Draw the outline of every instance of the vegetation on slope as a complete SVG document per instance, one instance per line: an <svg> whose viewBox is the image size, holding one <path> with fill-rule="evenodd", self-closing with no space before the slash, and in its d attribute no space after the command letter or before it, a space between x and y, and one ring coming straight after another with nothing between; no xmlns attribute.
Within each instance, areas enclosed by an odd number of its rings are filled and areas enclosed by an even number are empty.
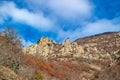
<svg viewBox="0 0 120 80"><path fill-rule="evenodd" d="M119 56L120 50L119 50L113 55L116 55L115 60L111 65L111 62L108 60L100 60L88 59L81 57L74 58L69 61L57 61L54 59L49 61L45 61L32 56L32 55L27 54L27 55L22 52L22 48L21 39L18 34L16 30L9 28L5 28L0 34L0 80L86 80L120 80L120 54ZM116 45L114 43L113 45L114 49ZM64 58L72 58L68 56L67 56ZM82 39L81 41L86 41ZM90 39L87 41L91 41ZM84 45L83 43L80 45ZM63 58L65 57L61 57L59 58ZM87 45L87 42L83 42L86 43Z"/></svg>

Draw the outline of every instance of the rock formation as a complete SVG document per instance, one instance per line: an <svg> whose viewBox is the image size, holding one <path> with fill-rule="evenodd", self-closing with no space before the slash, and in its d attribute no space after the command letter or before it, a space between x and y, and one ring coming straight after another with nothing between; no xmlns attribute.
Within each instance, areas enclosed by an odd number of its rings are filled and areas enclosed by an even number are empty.
<svg viewBox="0 0 120 80"><path fill-rule="evenodd" d="M35 56L39 58L42 57L43 57L47 58L48 56L49 55L53 53L53 49L55 42L54 42L47 38L43 37L37 42L37 44L26 47L23 49L24 52Z"/></svg>
<svg viewBox="0 0 120 80"><path fill-rule="evenodd" d="M37 44L26 47L23 49L24 53L33 55L39 58L43 58L47 60L48 58L52 57L53 58L57 56L74 56L79 57L80 55L80 54L84 53L84 48L83 50L82 46L79 45L75 42L71 43L68 37L64 42L60 43L62 44L56 44L58 43L51 41L53 40L47 39L49 38L42 37L37 43Z"/></svg>
<svg viewBox="0 0 120 80"><path fill-rule="evenodd" d="M68 60L70 57L73 61L73 57L75 59L76 57L80 57L85 58L99 60L97 59L102 60L106 60L104 59L109 60L107 59L111 60L112 63L113 61L114 55L113 53L120 49L120 34L119 32L115 32L113 33L106 33L92 36L84 38L78 39L76 41L72 42L71 43L69 38L68 38L63 42L60 44L56 44L58 43L54 42L48 38L42 37L44 38L42 38L34 45L29 46L24 48L23 50L25 53L33 55L39 58L44 58L46 60L51 59L55 58L53 59L62 60Z"/></svg>
<svg viewBox="0 0 120 80"><path fill-rule="evenodd" d="M71 43L68 37L65 41L66 42L64 42L61 44L62 48L60 50L61 54L65 56L67 55L80 56L80 54L84 53L84 48L83 50L82 46L79 45L75 42Z"/></svg>

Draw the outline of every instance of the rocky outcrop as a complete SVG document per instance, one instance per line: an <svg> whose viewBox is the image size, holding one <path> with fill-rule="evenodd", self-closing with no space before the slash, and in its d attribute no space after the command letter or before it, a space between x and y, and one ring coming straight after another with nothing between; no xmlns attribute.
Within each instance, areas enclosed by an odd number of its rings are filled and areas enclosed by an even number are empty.
<svg viewBox="0 0 120 80"><path fill-rule="evenodd" d="M62 45L62 47L60 51L62 52L62 54L66 53L65 54L69 53L68 54L72 51L72 48L69 38L67 38L64 43L63 41L61 45Z"/></svg>
<svg viewBox="0 0 120 80"><path fill-rule="evenodd" d="M54 58L60 56L74 56L79 57L80 55L80 54L84 53L84 48L83 50L82 46L79 45L75 42L71 43L68 37L64 42L60 43L62 44L56 44L58 43L54 42L51 40L47 38L44 37L40 39L37 43L37 44L26 47L23 49L24 53L33 55L39 58L43 58L47 60L49 58Z"/></svg>
<svg viewBox="0 0 120 80"><path fill-rule="evenodd" d="M120 32L114 32L112 33L105 33L101 34L88 37L79 39L75 40L77 41L72 42L71 43L69 38L68 38L63 42L61 44L57 44L57 43L53 41L48 38L42 37L44 38L42 38L34 45L29 46L24 48L23 50L26 54L30 54L35 56L39 58L43 58L47 60L49 59L53 59L53 58L58 60L60 58L62 60L68 60L68 58L74 59L72 58L79 57L92 59L99 60L97 59L102 60L111 60L109 61L113 62L113 60L116 54L113 54L120 49Z"/></svg>
<svg viewBox="0 0 120 80"><path fill-rule="evenodd" d="M47 38L44 37L40 39L37 43L37 44L26 47L23 49L24 53L33 55L39 58L42 57L43 59L43 57L47 58L48 56L49 55L53 53L53 48L55 43L56 45L56 43Z"/></svg>
<svg viewBox="0 0 120 80"><path fill-rule="evenodd" d="M65 56L66 55L80 56L80 54L84 53L84 49L82 48L83 47L79 45L75 42L71 43L68 37L61 45L62 47L60 50L61 54Z"/></svg>

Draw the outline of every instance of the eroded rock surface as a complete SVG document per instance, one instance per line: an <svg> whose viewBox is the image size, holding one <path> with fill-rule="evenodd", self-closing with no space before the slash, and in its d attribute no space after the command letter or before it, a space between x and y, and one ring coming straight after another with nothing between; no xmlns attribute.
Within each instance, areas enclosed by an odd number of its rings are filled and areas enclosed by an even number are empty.
<svg viewBox="0 0 120 80"><path fill-rule="evenodd" d="M84 53L84 48L83 50L82 46L79 45L75 42L71 43L68 37L63 43L59 44L58 44L55 42L47 38L44 37L40 39L37 43L37 44L26 47L23 49L24 53L33 55L37 57L46 59L50 58L54 58L60 56L75 56L79 57L80 55L80 54Z"/></svg>
<svg viewBox="0 0 120 80"><path fill-rule="evenodd" d="M80 57L88 59L103 60L111 60L109 61L113 62L116 56L115 55L117 54L113 54L117 51L120 50L120 32L114 32L112 33L106 33L92 36L84 38L77 39L76 41L72 42L71 43L69 38L68 38L63 42L61 44L57 44L57 43L53 41L48 38L42 37L44 38L42 38L35 44L24 48L23 50L26 54L30 54L35 56L39 58L43 58L47 60L49 59L64 60L64 61L67 60L71 60L73 61L77 56L77 58ZM117 60L119 57L120 56L117 56Z"/></svg>

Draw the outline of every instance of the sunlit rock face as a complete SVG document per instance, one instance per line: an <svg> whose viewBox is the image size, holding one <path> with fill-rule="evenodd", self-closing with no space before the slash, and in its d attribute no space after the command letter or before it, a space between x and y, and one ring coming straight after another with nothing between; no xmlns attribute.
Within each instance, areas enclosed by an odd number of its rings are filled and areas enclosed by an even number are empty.
<svg viewBox="0 0 120 80"><path fill-rule="evenodd" d="M61 45L62 45L62 48L60 50L63 56L64 54L64 56L67 55L80 56L80 54L84 53L84 48L83 50L82 46L79 45L75 42L71 43L68 37Z"/></svg>
<svg viewBox="0 0 120 80"><path fill-rule="evenodd" d="M33 55L39 58L43 58L47 59L51 57L62 56L72 56L70 55L75 56L80 56L81 53L84 53L84 48L83 50L82 46L79 45L75 42L71 43L68 37L64 42L60 43L62 44L57 44L57 43L53 41L48 38L42 37L35 45L27 46L29 47L24 47L23 51L24 53Z"/></svg>
<svg viewBox="0 0 120 80"><path fill-rule="evenodd" d="M120 50L120 32L114 32L112 33L106 33L92 36L78 39L73 42L70 42L70 39L68 38L60 44L56 43L56 42L51 40L48 38L42 37L36 44L26 47L24 47L23 51L25 52L23 53L30 54L39 58L42 58L46 60L53 60L51 59L59 61L64 60L62 61L71 60L75 60L76 58L80 58L80 57L89 59L102 60L110 60L112 63L116 57L114 53L119 50ZM117 60L119 57L120 56L117 56Z"/></svg>
<svg viewBox="0 0 120 80"><path fill-rule="evenodd" d="M61 52L67 54L65 53L70 53L72 50L72 48L69 38L68 38L63 42L62 42L61 46L62 44Z"/></svg>
<svg viewBox="0 0 120 80"><path fill-rule="evenodd" d="M23 50L26 54L30 54L35 56L39 58L42 57L43 57L47 58L48 56L49 55L53 53L53 49L55 42L54 42L47 38L43 37L34 45L32 45L24 48Z"/></svg>

